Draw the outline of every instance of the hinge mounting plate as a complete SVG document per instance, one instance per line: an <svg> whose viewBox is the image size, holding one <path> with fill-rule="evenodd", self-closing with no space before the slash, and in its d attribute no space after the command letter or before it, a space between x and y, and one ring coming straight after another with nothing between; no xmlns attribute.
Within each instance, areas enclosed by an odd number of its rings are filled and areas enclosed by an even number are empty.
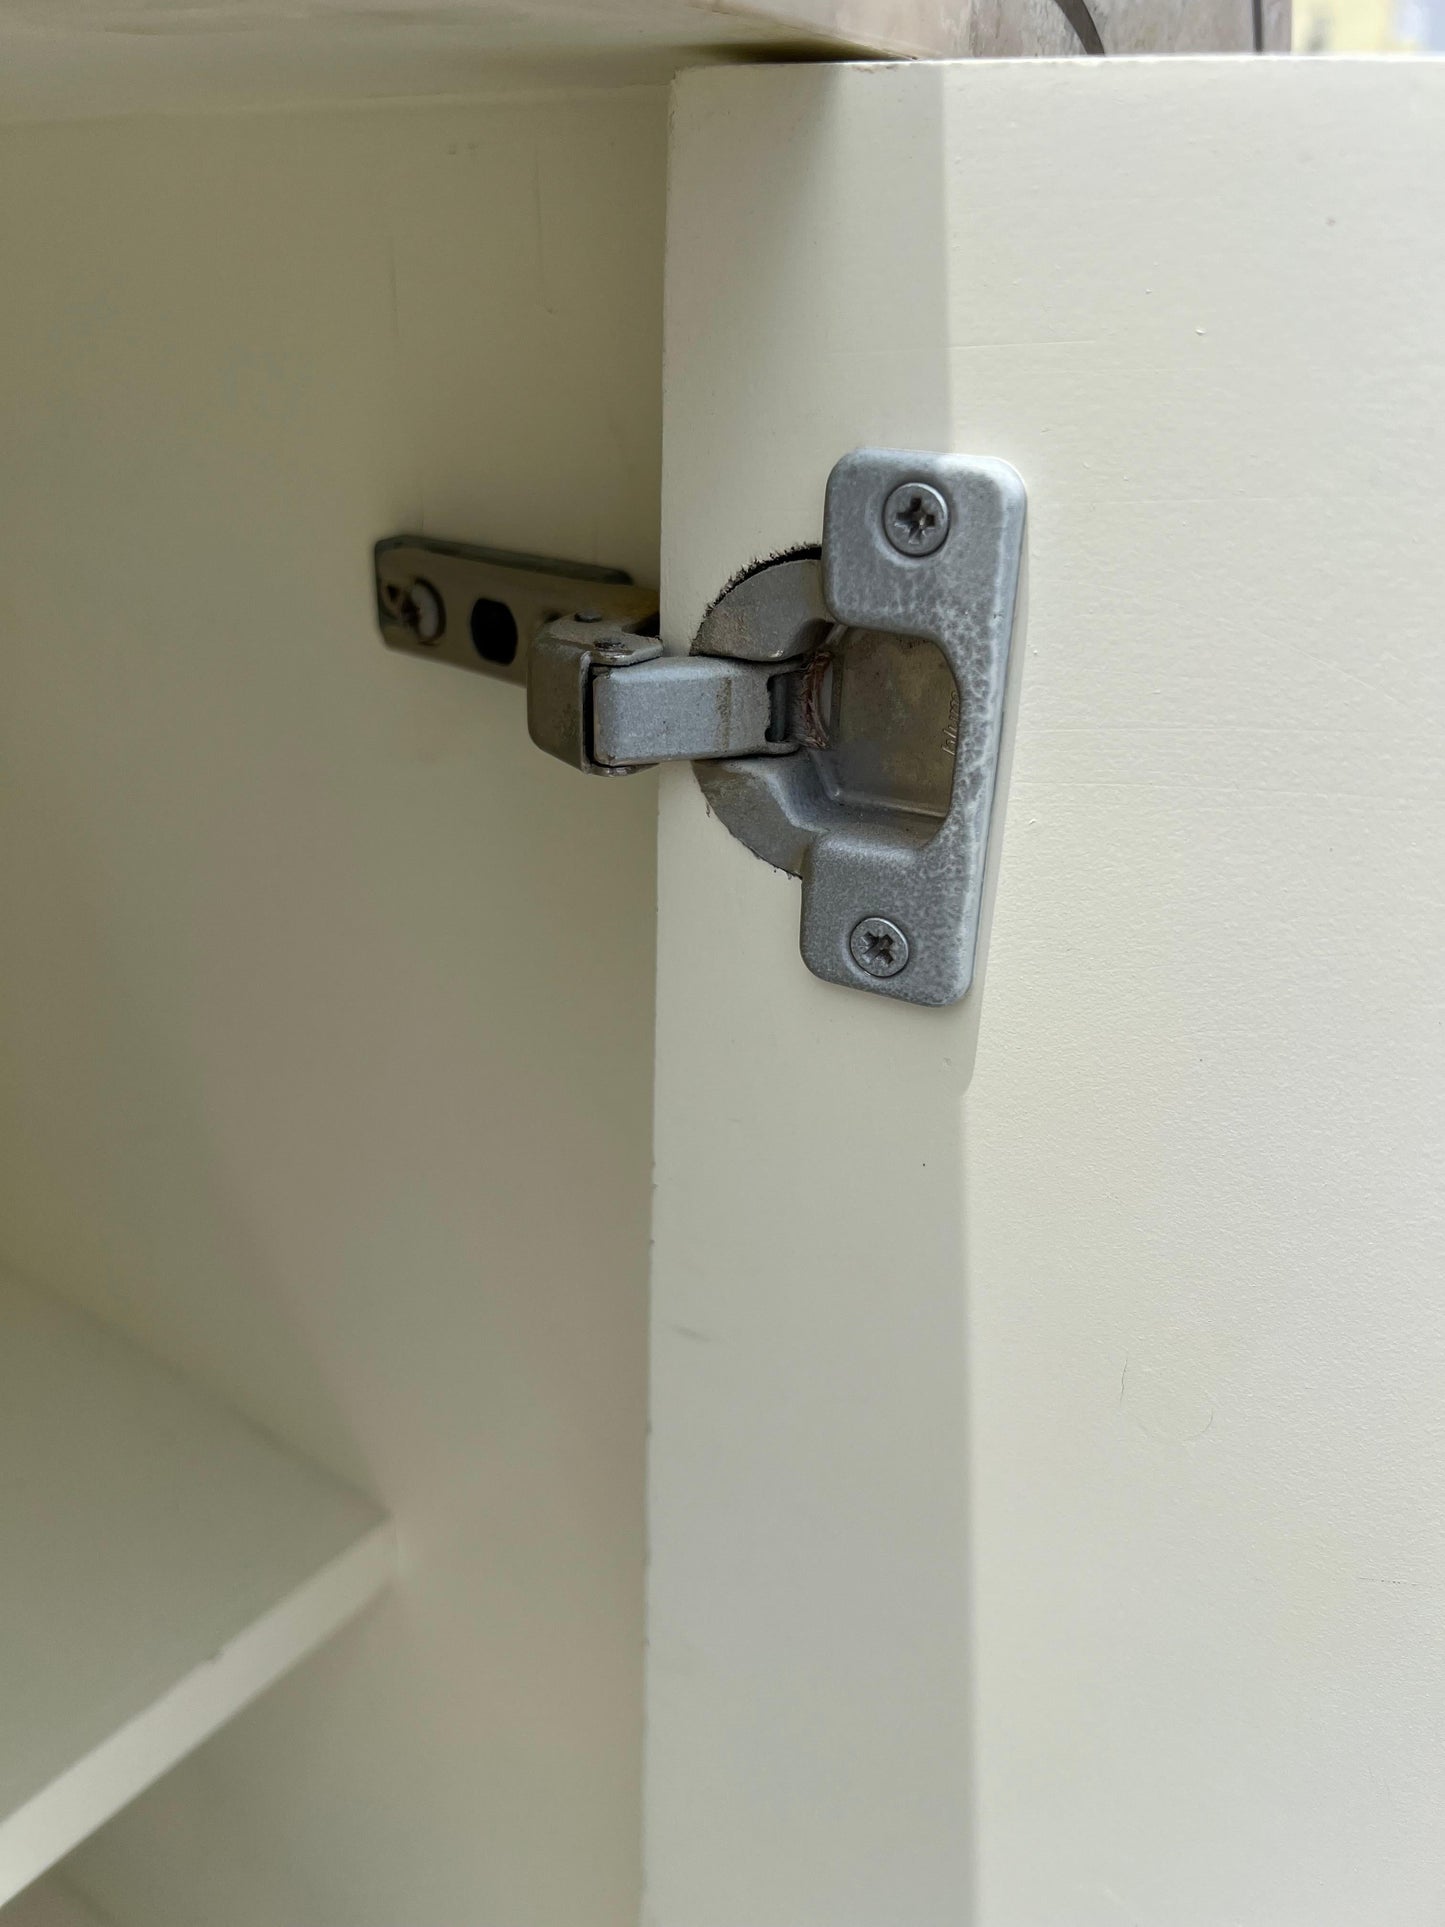
<svg viewBox="0 0 1445 1927"><path fill-rule="evenodd" d="M803 879L800 948L810 970L826 980L920 1005L949 1005L967 993L973 978L1021 567L1026 498L1019 475L1004 462L937 453L864 449L841 458L828 478L820 557L780 562L746 577L711 608L693 646L761 661L806 658L802 686L810 692L799 754L773 763L752 759L698 765L698 779L715 813L758 855Z"/></svg>
<svg viewBox="0 0 1445 1927"><path fill-rule="evenodd" d="M374 551L376 610L382 639L393 649L526 686L534 639L551 623L568 616L635 629L656 628L657 591L634 584L625 571L414 535L399 535L377 542Z"/></svg>

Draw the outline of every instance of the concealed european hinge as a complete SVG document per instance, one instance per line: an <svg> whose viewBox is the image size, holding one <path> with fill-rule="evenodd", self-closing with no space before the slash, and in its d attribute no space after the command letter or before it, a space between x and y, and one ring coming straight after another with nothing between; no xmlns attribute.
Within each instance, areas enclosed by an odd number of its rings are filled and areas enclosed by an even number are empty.
<svg viewBox="0 0 1445 1927"><path fill-rule="evenodd" d="M821 547L747 572L714 603L687 655L666 654L656 635L657 599L619 572L415 537L395 537L376 546L377 607L383 638L395 648L526 684L529 732L538 746L583 772L619 776L662 761L690 760L715 814L759 856L803 878L801 953L823 979L915 1003L941 1005L959 999L972 983L1022 549L1026 497L1019 476L1002 461L865 449L841 459L828 479Z"/></svg>

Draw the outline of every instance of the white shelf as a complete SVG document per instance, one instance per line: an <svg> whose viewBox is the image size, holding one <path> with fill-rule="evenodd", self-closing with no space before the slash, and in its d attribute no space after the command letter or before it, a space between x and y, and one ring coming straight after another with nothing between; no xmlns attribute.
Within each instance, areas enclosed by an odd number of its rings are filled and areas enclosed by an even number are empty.
<svg viewBox="0 0 1445 1927"><path fill-rule="evenodd" d="M11 1898L357 1612L384 1585L392 1569L391 1531L372 1504L287 1453L164 1367L73 1309L0 1274L0 1903Z"/></svg>

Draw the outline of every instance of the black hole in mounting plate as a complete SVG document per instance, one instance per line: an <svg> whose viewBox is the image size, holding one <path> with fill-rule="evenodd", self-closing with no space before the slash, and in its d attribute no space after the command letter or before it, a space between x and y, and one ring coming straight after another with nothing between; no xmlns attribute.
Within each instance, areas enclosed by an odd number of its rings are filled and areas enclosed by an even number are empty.
<svg viewBox="0 0 1445 1927"><path fill-rule="evenodd" d="M511 664L516 657L518 640L517 624L511 610L506 604L487 598L479 598L473 605L470 616L470 634L477 653L483 661L503 666Z"/></svg>

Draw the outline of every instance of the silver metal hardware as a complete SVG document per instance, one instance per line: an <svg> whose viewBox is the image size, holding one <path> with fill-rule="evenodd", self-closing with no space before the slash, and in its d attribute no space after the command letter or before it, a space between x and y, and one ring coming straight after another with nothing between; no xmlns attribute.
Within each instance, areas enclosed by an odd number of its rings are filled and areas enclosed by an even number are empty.
<svg viewBox="0 0 1445 1927"><path fill-rule="evenodd" d="M656 661L625 673L613 668L595 678L593 693L594 753L598 761L614 767L660 762L790 754L798 745L787 736L787 673L718 658L691 657Z"/></svg>
<svg viewBox="0 0 1445 1927"><path fill-rule="evenodd" d="M406 581L397 579L389 580L380 589L382 605L393 620L416 642L430 647L437 642L445 626L445 616L441 599L430 583L420 576Z"/></svg>
<svg viewBox="0 0 1445 1927"><path fill-rule="evenodd" d="M890 543L900 554L921 557L935 553L947 538L950 520L948 504L938 490L925 483L909 481L897 486L890 493L883 507L883 524Z"/></svg>
<svg viewBox="0 0 1445 1927"><path fill-rule="evenodd" d="M405 534L377 543L374 553L377 613L382 636L388 647L525 685L531 648L536 636L550 623L566 615L633 628L656 618L656 592L635 586L623 571Z"/></svg>
<svg viewBox="0 0 1445 1927"><path fill-rule="evenodd" d="M965 994L973 979L1027 500L1019 475L1002 461L865 449L841 459L827 486L821 557L786 560L755 572L721 597L702 624L694 650L784 661L802 656L799 753L779 760L743 759L699 765L697 778L714 812L758 855L802 878L801 950L809 969L827 980L919 1004L946 1006ZM942 498L946 539L926 554L896 548L889 505L926 489ZM901 967L879 975L863 939L892 925L907 945Z"/></svg>
<svg viewBox="0 0 1445 1927"><path fill-rule="evenodd" d="M1002 461L868 449L843 457L828 479L821 547L748 572L712 605L687 656L667 655L651 634L656 600L616 572L407 537L377 545L378 616L389 645L527 684L529 733L540 748L588 774L620 775L660 761L691 760L711 808L751 850L802 880L801 950L808 967L823 979L923 1005L949 1005L968 991L973 975L1022 549L1026 497L1019 476Z"/></svg>
<svg viewBox="0 0 1445 1927"><path fill-rule="evenodd" d="M574 619L552 623L533 643L528 690L528 728L536 746L587 773L622 774L660 762L790 755L798 746L790 731L796 664L759 665L708 657L664 657L660 642L615 630L599 630Z"/></svg>
<svg viewBox="0 0 1445 1927"><path fill-rule="evenodd" d="M850 934L849 949L854 960L871 978L886 979L897 975L907 966L910 950L907 937L899 927L888 919L870 916L859 921Z"/></svg>

